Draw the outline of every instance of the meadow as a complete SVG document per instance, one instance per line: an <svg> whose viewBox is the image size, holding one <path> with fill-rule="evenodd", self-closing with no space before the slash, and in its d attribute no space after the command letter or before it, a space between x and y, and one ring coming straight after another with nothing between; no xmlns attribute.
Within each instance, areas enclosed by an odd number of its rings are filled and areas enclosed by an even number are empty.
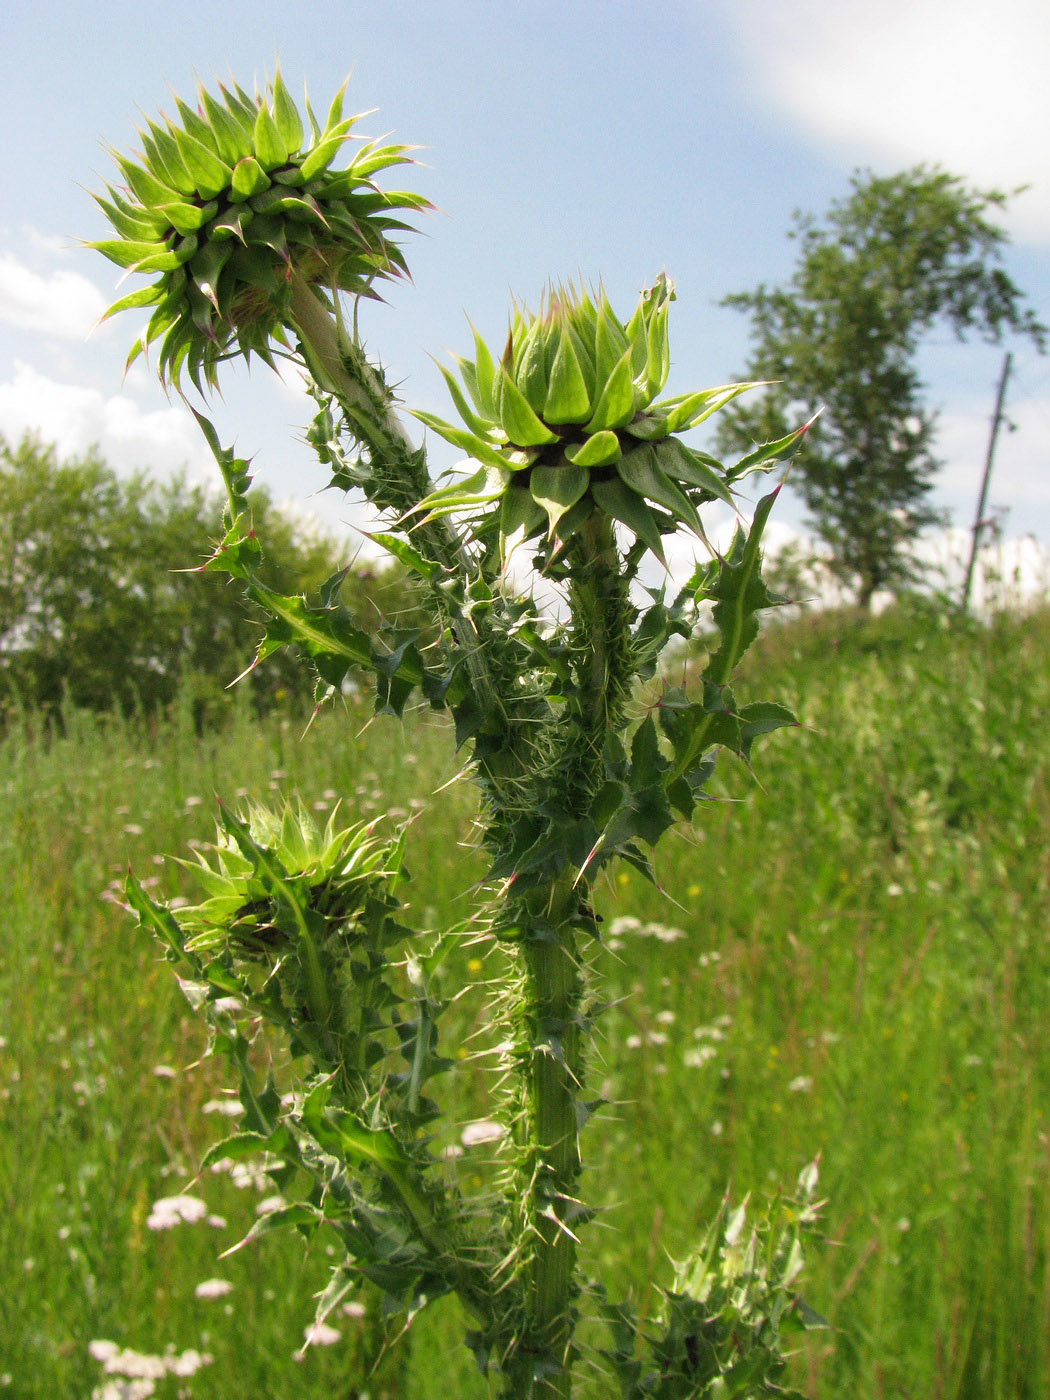
<svg viewBox="0 0 1050 1400"><path fill-rule="evenodd" d="M585 1198L604 1209L585 1237L584 1272L600 1270L613 1294L661 1277L700 1235L728 1187L736 1199L785 1187L819 1154L824 1237L810 1244L802 1292L832 1327L812 1334L794 1362L796 1383L814 1400L1040 1400L1050 1394L1050 854L1050 611L970 625L930 609L895 609L870 622L833 614L773 627L749 658L737 694L790 702L804 723L756 749L757 782L727 762L693 832L667 841L657 864L662 893L625 868L601 889L605 936L593 959L609 1002L590 1079L609 1104L585 1130ZM264 1182L239 1169L196 1172L203 1153L232 1127L223 1074L164 962L117 905L127 865L168 897L192 891L185 871L163 857L213 836L215 795L299 796L321 815L340 801L348 818L419 813L409 839L415 916L422 929L460 920L462 878L484 872L472 842L472 791L459 772L448 730L424 714L369 723L364 709L322 716L303 738L301 721L233 714L223 730L199 738L187 709L158 722L69 712L59 732L30 716L12 720L0 744L0 878L6 902L0 956L0 1395L32 1400L148 1395L234 1400L434 1400L486 1393L443 1303L418 1317L398 1349L384 1350L380 1321L356 1308L338 1317L335 1337L301 1351L329 1247L277 1233L220 1261L267 1204ZM445 1053L472 1058L447 1103L460 1124L484 1122L491 1107L485 984L505 952L469 942L445 973L448 994L465 987L449 1018ZM469 1130L449 1170L486 1173L493 1148ZM124 1390L103 1367L119 1348L130 1353Z"/></svg>

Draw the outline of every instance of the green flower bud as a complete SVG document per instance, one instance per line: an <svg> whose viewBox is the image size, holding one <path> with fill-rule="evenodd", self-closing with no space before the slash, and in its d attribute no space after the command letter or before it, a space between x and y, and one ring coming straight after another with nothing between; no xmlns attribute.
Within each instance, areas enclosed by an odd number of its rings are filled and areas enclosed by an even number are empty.
<svg viewBox="0 0 1050 1400"><path fill-rule="evenodd" d="M732 505L731 476L718 463L686 446L674 434L688 430L752 385L739 383L657 403L669 371L667 318L674 285L663 275L642 295L629 322L619 322L602 290L595 296L571 286L546 291L536 316L516 304L502 357L497 361L475 331L475 360L456 357L462 388L450 372L442 370L465 429L423 412L415 417L476 460L485 468L461 487L447 487L420 507L431 514L474 508L498 522L502 545L515 529L560 544L597 509L610 514L662 559L661 537L683 525L704 537L697 506L717 498Z"/></svg>
<svg viewBox="0 0 1050 1400"><path fill-rule="evenodd" d="M322 130L307 102L309 136L278 72L260 97L221 87L218 98L199 88L197 111L176 99L178 121L148 122L137 158L114 155L125 186L95 197L118 237L89 244L130 273L159 274L153 283L116 301L104 315L134 308L153 307L151 318L127 362L158 341L160 378L178 387L184 369L196 386L215 383L217 364L236 353L255 353L271 364L271 343L284 343L290 317L292 275L324 294L374 295L372 282L404 273L405 260L393 237L409 228L395 215L427 207L427 200L408 192L381 193L372 181L379 170L408 162L406 146L363 144L344 169L332 169L358 117L342 117L343 88L335 97Z"/></svg>

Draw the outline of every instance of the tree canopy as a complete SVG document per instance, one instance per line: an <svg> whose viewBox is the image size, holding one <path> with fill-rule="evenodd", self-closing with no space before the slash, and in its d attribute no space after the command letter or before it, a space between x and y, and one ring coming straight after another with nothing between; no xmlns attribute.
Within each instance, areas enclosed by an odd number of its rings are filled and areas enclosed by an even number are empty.
<svg viewBox="0 0 1050 1400"><path fill-rule="evenodd" d="M794 469L793 481L808 508L812 526L829 551L831 571L867 605L876 590L904 583L915 576L909 546L937 517L928 500L933 478L941 464L934 453L936 414L925 402L925 389L914 362L925 334L942 323L962 339L972 332L994 343L1010 333L1026 337L1043 350L1046 331L1000 264L1008 236L994 217L1008 202L1002 192L970 189L958 176L921 166L887 177L855 171L849 197L833 203L823 219L797 212L789 236L799 242L799 257L786 285L730 295L722 303L750 314L752 351L745 378L773 382L758 398L736 402L721 419L719 446L733 449L779 436L823 408Z"/></svg>
<svg viewBox="0 0 1050 1400"><path fill-rule="evenodd" d="M199 711L213 711L225 687L250 664L262 633L261 621L234 585L212 572L194 572L212 553L221 532L222 506L216 494L181 478L156 483L144 473L120 476L94 452L61 461L54 449L28 437L15 447L0 438L0 711L13 704L53 707L65 700L90 708L148 709L170 702L182 686L189 686ZM274 507L264 491L253 489L253 520L265 550L260 572L268 586L280 592L317 589L346 563L347 547ZM284 649L267 658L247 682L254 706L264 710L280 700L308 703L312 688L303 668ZM399 573L350 571L341 594L350 611L402 609L412 604Z"/></svg>

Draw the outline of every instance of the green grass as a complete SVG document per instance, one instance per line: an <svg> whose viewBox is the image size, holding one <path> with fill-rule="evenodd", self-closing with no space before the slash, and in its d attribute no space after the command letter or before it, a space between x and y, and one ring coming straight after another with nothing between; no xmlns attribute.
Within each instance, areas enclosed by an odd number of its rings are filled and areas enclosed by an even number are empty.
<svg viewBox="0 0 1050 1400"><path fill-rule="evenodd" d="M656 861L666 897L626 871L599 891L608 934L595 960L608 1010L592 1062L592 1087L612 1104L586 1128L584 1195L604 1211L586 1238L585 1266L637 1302L699 1235L728 1185L736 1196L775 1189L819 1153L828 1242L811 1247L804 1292L835 1330L814 1335L796 1373L807 1394L827 1400L1026 1400L1050 1395L1050 1038L1045 1010L1050 992L1047 729L1050 712L1050 613L965 629L931 614L897 612L871 623L831 617L773 631L751 658L739 695L793 702L807 727L770 738L756 753L761 789L727 765L693 835L669 836ZM198 1347L214 1358L195 1378L160 1382L156 1393L233 1400L327 1396L428 1400L485 1394L446 1305L416 1320L407 1343L366 1379L377 1329L342 1318L343 1342L294 1358L329 1260L281 1234L219 1262L252 1221L259 1194L212 1172L193 1185L197 1160L229 1123L204 1107L222 1095L222 1064L198 1060L205 1040L162 963L105 893L130 863L167 895L190 892L178 867L153 861L212 834L213 792L293 793L367 817L431 794L458 771L445 732L432 723L323 719L301 743L296 726L235 719L224 734L200 741L183 716L157 727L72 715L61 739L26 721L0 743L0 873L7 902L0 956L0 1366L0 1394L44 1400L83 1400L104 1377L87 1344L102 1337L149 1354ZM411 832L416 915L424 927L463 917L451 848L471 838L471 792L460 782L429 802ZM190 1190L228 1224L147 1228L154 1199ZM488 1018L480 984L453 1011L448 1050L484 1043ZM485 1115L488 1079L474 1063L457 1082L451 1107L461 1119ZM465 952L448 977L482 983L504 954L493 951L479 974ZM194 1286L218 1275L235 1285L226 1298L196 1299ZM666 942L646 931L655 922L686 935Z"/></svg>

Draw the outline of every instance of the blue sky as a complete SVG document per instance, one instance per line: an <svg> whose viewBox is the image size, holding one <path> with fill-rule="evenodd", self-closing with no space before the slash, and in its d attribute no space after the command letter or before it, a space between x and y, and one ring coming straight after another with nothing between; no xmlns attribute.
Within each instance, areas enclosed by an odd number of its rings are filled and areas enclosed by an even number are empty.
<svg viewBox="0 0 1050 1400"><path fill-rule="evenodd" d="M358 129L423 146L413 183L439 207L409 248L413 279L365 317L365 337L413 406L445 412L445 389L427 354L468 346L466 315L491 339L501 338L511 294L534 302L547 277L601 279L626 318L642 285L665 267L679 288L671 323L672 393L725 381L744 368L745 318L716 305L722 295L788 276L794 251L785 236L794 209L824 210L859 164L885 172L934 161L980 185L1031 186L1012 206L1008 268L1050 322L1050 190L1045 151L1050 102L1041 61L1050 50L1050 11L1042 0L655 0L644 7L619 0L540 0L509 7L473 0L302 4L191 1L147 11L138 3L7 3L0 76L8 137L0 164L6 196L0 208L0 431L12 438L31 428L71 452L95 443L116 466L208 471L186 408L169 402L144 370L122 379L123 356L138 328L134 312L86 337L114 290L116 269L75 241L104 234L89 193L111 174L103 143L131 148L137 114L171 107L170 93L232 74L245 87L271 72L276 57L294 94L306 83L320 108L349 73L348 110L378 109ZM263 370L229 379L215 417L278 498L297 497L332 525L354 517L339 497L311 495L323 484L299 439L309 408L301 394ZM1001 351L978 344L957 348L946 333L935 338L922 359L942 421L937 501L964 527L971 517ZM1050 540L1050 363L1020 344L1008 410L1016 429L1003 439L991 501L1010 509L1007 532ZM787 500L782 523L798 525L800 509ZM438 443L434 461L448 466L455 455Z"/></svg>

